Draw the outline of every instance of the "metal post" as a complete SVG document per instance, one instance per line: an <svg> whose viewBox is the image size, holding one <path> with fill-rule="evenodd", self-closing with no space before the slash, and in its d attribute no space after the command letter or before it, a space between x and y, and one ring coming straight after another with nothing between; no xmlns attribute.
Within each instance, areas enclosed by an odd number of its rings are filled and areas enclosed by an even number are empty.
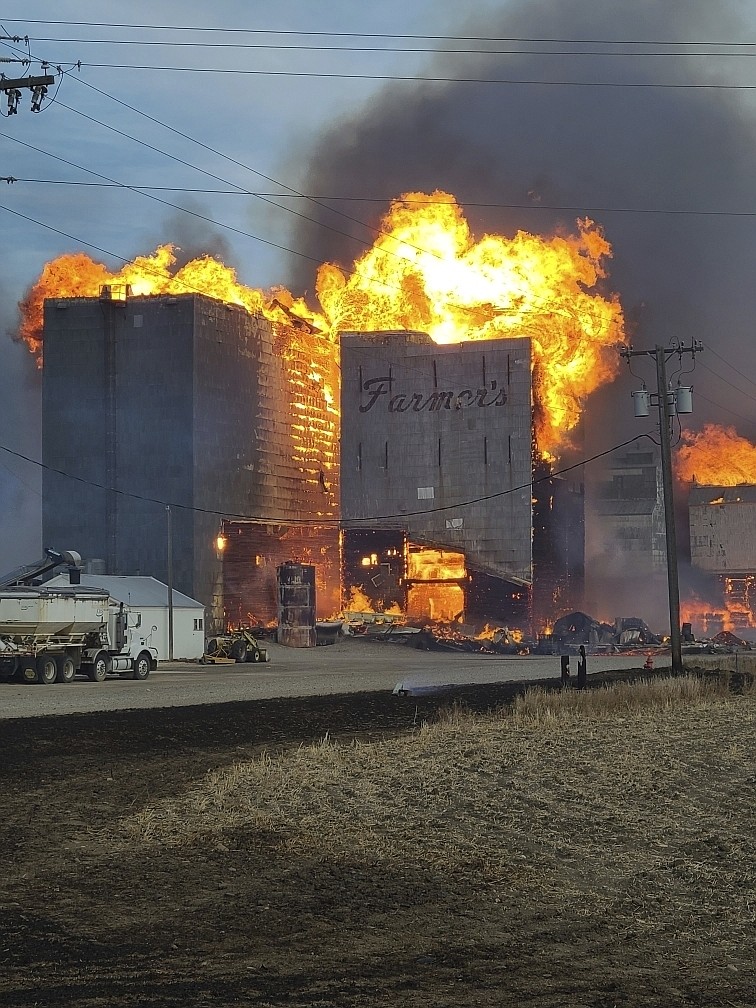
<svg viewBox="0 0 756 1008"><path fill-rule="evenodd" d="M665 526L667 572L669 607L672 672L679 675L683 672L681 641L679 590L677 553L670 436L670 427L671 417L667 392L665 349L657 344L655 350L658 402L660 422L660 440Z"/></svg>
<svg viewBox="0 0 756 1008"><path fill-rule="evenodd" d="M173 612L173 552L172 529L172 518L171 505L166 505L167 521L167 568L168 590L168 660L173 661L174 639Z"/></svg>

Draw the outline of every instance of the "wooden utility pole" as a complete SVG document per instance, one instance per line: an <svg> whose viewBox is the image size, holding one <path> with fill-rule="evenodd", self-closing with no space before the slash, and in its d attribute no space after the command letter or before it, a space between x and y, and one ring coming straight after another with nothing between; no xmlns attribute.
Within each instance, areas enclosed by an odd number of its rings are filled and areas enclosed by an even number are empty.
<svg viewBox="0 0 756 1008"><path fill-rule="evenodd" d="M654 350L642 350L624 349L619 353L629 361L631 357L642 356L654 357L656 365L657 387L656 397L659 414L660 448L664 505L667 572L669 606L672 673L679 674L684 671L682 660L677 547L673 492L673 482L671 454L671 421L676 414L691 413L690 387L669 388L666 373L666 361L674 355L692 354L692 358L704 348L700 343L692 342L689 348L681 344L666 348L657 345ZM639 392L634 392L635 402L635 416L648 416L648 406L653 403L654 394L647 392L645 388Z"/></svg>

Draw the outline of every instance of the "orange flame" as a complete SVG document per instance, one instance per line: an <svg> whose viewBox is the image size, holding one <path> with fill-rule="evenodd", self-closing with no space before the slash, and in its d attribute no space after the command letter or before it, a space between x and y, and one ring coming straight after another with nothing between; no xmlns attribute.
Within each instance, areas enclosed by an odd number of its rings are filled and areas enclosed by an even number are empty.
<svg viewBox="0 0 756 1008"><path fill-rule="evenodd" d="M152 255L137 257L114 274L82 252L63 255L45 265L40 276L20 303L21 317L20 335L41 365L42 355L43 307L45 298L68 297L97 297L104 285L129 285L134 296L147 295L201 293L228 303L242 306L251 313L262 313L271 321L290 325L292 315L313 325L320 330L328 329L325 320L309 309L301 299L295 299L287 290L275 288L266 296L260 290L244 286L238 282L235 271L209 256L204 256L191 261L174 273L170 271L176 262L175 246L167 244L157 248Z"/></svg>
<svg viewBox="0 0 756 1008"><path fill-rule="evenodd" d="M413 617L426 617L438 621L454 621L464 609L464 591L458 581L465 578L467 573L464 554L431 548L411 548L407 554L407 573L410 583L407 596L408 614Z"/></svg>
<svg viewBox="0 0 756 1008"><path fill-rule="evenodd" d="M320 266L316 287L323 314L319 314L281 287L266 294L238 283L235 272L210 256L199 257L172 273L176 260L174 246L167 244L112 273L82 253L61 256L47 265L22 302L21 335L41 364L43 300L58 297L97 297L103 285L131 285L134 295L200 293L264 314L271 321L291 324L293 315L327 334L337 354L337 332L406 329L426 331L438 343L528 336L532 339L538 447L546 455L566 445L580 418L583 398L613 377L618 368L616 347L623 339L623 317L616 297L603 297L596 289L606 275L603 264L612 251L600 228L589 220L578 221L578 234L547 239L519 231L512 239L490 234L475 242L455 198L439 191L430 195L411 193L392 203L374 245L355 265L350 275L332 263Z"/></svg>
<svg viewBox="0 0 756 1008"><path fill-rule="evenodd" d="M736 433L734 428L707 423L701 432L682 431L683 444L677 449L675 460L675 471L680 481L693 482L701 485L722 486L735 486L742 483L756 484L756 446Z"/></svg>
<svg viewBox="0 0 756 1008"><path fill-rule="evenodd" d="M319 271L316 293L333 330L413 329L427 332L438 343L528 336L532 339L537 406L537 443L544 454L566 444L580 417L582 399L617 374L617 344L623 340L623 317L616 298L604 298L594 290L606 274L602 264L612 251L600 228L589 220L578 221L578 235L546 239L519 231L512 239L490 234L475 242L454 196L439 191L432 194L410 193L392 203L374 245L356 264L350 277L334 264L324 264Z"/></svg>

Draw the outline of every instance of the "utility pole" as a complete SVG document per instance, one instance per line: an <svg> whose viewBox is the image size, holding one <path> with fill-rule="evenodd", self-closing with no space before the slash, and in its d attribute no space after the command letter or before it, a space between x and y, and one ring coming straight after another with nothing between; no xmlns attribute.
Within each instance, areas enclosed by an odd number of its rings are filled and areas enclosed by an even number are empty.
<svg viewBox="0 0 756 1008"><path fill-rule="evenodd" d="M172 519L172 511L170 505L166 505L167 525L167 564L168 596L168 660L173 661L174 639L174 620L173 597L173 542Z"/></svg>
<svg viewBox="0 0 756 1008"><path fill-rule="evenodd" d="M619 354L629 362L632 357L643 356L654 357L656 365L657 393L651 393L645 387L632 393L634 400L636 417L649 416L649 405L657 405L659 412L660 447L664 506L667 572L672 670L675 675L684 672L682 659L678 567L671 450L671 419L677 414L688 414L692 412L692 387L679 385L674 389L667 388L666 361L677 354L681 361L683 354L691 354L692 358L704 348L700 342L692 341L689 347L679 344L667 348L657 345L654 350L635 350L631 347L622 350Z"/></svg>

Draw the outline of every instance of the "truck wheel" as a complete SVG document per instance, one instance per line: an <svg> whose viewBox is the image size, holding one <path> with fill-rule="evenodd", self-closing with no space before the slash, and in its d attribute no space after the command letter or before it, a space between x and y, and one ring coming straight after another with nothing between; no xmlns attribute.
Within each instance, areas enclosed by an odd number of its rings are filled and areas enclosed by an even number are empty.
<svg viewBox="0 0 756 1008"><path fill-rule="evenodd" d="M255 649L250 649L247 653L247 658L254 663L260 663L262 660L262 654L258 648L253 648Z"/></svg>
<svg viewBox="0 0 756 1008"><path fill-rule="evenodd" d="M76 666L72 658L65 656L58 658L58 674L57 678L59 683L69 684L73 682L76 674Z"/></svg>
<svg viewBox="0 0 756 1008"><path fill-rule="evenodd" d="M33 661L25 660L21 665L18 675L22 682L28 684L36 683L39 681L37 668Z"/></svg>
<svg viewBox="0 0 756 1008"><path fill-rule="evenodd" d="M142 651L134 661L132 676L134 680L144 680L148 678L151 668L151 659L149 654Z"/></svg>
<svg viewBox="0 0 756 1008"><path fill-rule="evenodd" d="M44 653L39 655L36 662L37 674L37 682L46 685L51 685L55 683L57 679L58 669L54 655Z"/></svg>
<svg viewBox="0 0 756 1008"><path fill-rule="evenodd" d="M93 681L97 682L101 682L105 679L109 669L109 660L106 652L98 652L95 656L87 671L88 678Z"/></svg>

